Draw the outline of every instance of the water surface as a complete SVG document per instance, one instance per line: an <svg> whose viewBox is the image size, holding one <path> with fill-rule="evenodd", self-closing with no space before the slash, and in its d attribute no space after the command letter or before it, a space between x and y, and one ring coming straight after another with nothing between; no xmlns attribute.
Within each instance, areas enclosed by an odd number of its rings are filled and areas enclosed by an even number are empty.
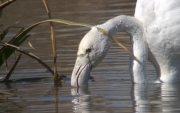
<svg viewBox="0 0 180 113"><path fill-rule="evenodd" d="M55 24L56 30L58 61L58 73L61 75L66 75L65 84L61 85L58 87L54 87L52 75L42 66L32 59L24 55L22 57L18 65L11 78L12 79L23 79L7 84L7 85L0 83L0 92L7 92L11 94L7 95L0 95L0 112L5 113L70 113L74 112L81 113L130 113L134 112L143 113L180 113L180 89L179 84L155 84L133 85L132 86L129 74L129 54L119 47L113 44L108 54L101 64L99 64L97 68L93 69L92 74L96 81L89 81L89 88L72 88L70 85L70 76L75 62L78 45L81 39L89 29L84 27L74 26L69 26L61 24ZM84 0L75 1L71 0L52 0L47 3L49 3L53 18L60 18L76 22L81 22L94 25L103 23L109 19L122 14L125 15L134 15L135 0L90 0L92 1ZM42 1L32 0L31 1L25 0L18 0L4 10L0 21L3 25L0 29L1 31L10 25L18 21L21 21L11 31L4 40L7 41L22 27L27 27L34 23L48 18L45 10ZM39 57L45 62L52 67L53 65L53 61L52 48L50 38L50 29L48 23L39 26L31 32L31 37L27 40L31 42L35 49L30 48L26 41L21 47L24 49L33 53ZM129 47L130 42L128 36L124 33L118 33L115 38L124 43L126 47ZM149 62L148 69L148 74L153 79L156 75L154 68L153 68ZM8 72L5 65L0 68L0 77L4 77ZM8 62L8 71L15 61L15 56L13 55ZM19 52L16 52L16 57L18 57Z"/></svg>

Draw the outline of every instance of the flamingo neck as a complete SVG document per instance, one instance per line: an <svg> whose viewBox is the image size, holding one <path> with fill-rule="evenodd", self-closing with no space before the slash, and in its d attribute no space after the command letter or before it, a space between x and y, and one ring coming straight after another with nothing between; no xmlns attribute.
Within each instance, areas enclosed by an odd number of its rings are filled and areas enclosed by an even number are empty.
<svg viewBox="0 0 180 113"><path fill-rule="evenodd" d="M96 26L102 28L108 31L111 36L115 35L117 32L121 31L127 32L125 33L129 34L131 41L131 48L135 57L139 60L138 62L134 57L130 56L130 74L133 82L136 83L144 83L148 81L147 70L146 72L148 53L148 48L146 43L144 40L143 30L142 25L136 18L128 16L121 15L109 20L106 23Z"/></svg>

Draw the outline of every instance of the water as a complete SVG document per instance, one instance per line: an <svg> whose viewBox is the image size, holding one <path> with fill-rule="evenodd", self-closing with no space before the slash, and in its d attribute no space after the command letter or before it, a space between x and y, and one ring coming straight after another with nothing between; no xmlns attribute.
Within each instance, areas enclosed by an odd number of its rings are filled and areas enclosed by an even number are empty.
<svg viewBox="0 0 180 113"><path fill-rule="evenodd" d="M84 27L74 26L69 26L61 24L56 24L57 49L58 57L57 61L58 63L58 73L61 75L66 75L65 83L54 88L52 75L42 66L32 59L24 55L22 57L18 65L11 78L16 81L6 84L0 84L0 92L6 92L11 94L7 95L0 94L0 112L5 113L70 113L74 112L79 113L130 113L134 112L141 113L180 113L180 89L179 84L156 84L132 85L129 73L129 55L124 50L113 44L108 54L101 64L99 64L97 68L93 69L91 74L95 79L95 81L89 81L89 88L72 88L70 85L70 77L75 61L78 45L81 39L89 29ZM94 25L103 23L109 19L122 14L129 15L133 15L135 6L135 0L93 0L89 1L85 0L80 0L76 1L70 0L60 0L62 1L52 0L47 3L49 3L53 18L60 18L73 21L86 23ZM17 21L21 21L15 26L20 27L27 27L36 22L47 19L47 15L41 0L40 1L34 0L29 1L27 0L18 0L5 9L1 18L0 21L3 25L0 29L1 31L10 25L11 25ZM53 66L51 41L50 40L50 32L49 23L41 25L31 32L31 36L28 41L30 41L35 49L36 50L31 49L26 42L21 46L24 49L33 53L39 57L45 62L52 67ZM124 43L127 48L130 42L128 36L124 33L118 33L115 38ZM154 69L150 63L148 63L148 73L151 78L155 78L156 74ZM7 41L21 28L12 28L5 41ZM4 77L8 72L5 65L0 68L0 77ZM15 61L15 56L12 56L8 62L8 71ZM16 57L18 57L19 52L16 52Z"/></svg>

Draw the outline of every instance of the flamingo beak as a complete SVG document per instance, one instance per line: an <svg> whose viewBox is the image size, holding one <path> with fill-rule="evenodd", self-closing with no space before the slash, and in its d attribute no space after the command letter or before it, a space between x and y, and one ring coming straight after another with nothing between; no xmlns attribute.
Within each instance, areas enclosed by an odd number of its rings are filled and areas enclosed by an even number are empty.
<svg viewBox="0 0 180 113"><path fill-rule="evenodd" d="M85 57L79 57L81 56L77 57L75 65L72 73L71 80L71 86L77 87L86 86L88 85L88 80L89 82L91 68L92 66L90 60L88 58L84 56Z"/></svg>

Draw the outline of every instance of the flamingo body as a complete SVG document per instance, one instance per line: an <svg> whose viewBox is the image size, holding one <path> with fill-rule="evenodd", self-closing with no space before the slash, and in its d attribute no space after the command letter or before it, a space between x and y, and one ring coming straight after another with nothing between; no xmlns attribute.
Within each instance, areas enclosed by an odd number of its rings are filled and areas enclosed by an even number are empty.
<svg viewBox="0 0 180 113"><path fill-rule="evenodd" d="M145 34L145 39L148 45L149 51L149 57L150 61L154 64L158 73L158 79L159 79L163 82L168 83L175 82L179 82L180 80L180 14L180 2L177 0L170 0L172 1L164 0L150 0L152 1L146 0L138 0L136 5L135 16L136 18L142 22Z"/></svg>
<svg viewBox="0 0 180 113"><path fill-rule="evenodd" d="M112 40L102 33L98 31L97 27L101 28L109 32L112 37L117 32L125 32L130 35L131 43L131 48L133 52L137 59L134 59L134 57L130 56L130 73L132 80L132 82L137 83L143 83L152 82L147 74L147 60L149 60L154 66L157 72L157 78L154 82L163 83L167 83L180 82L180 14L180 4L179 0L170 0L172 1L164 0L138 0L136 4L135 16L133 17L122 15L109 20L103 24L98 25L93 27L83 38L79 45L79 49L77 55L77 57L74 69L72 73L71 81L71 85L76 87L87 85L89 78L91 69L96 67L102 60L106 55L111 45Z"/></svg>

